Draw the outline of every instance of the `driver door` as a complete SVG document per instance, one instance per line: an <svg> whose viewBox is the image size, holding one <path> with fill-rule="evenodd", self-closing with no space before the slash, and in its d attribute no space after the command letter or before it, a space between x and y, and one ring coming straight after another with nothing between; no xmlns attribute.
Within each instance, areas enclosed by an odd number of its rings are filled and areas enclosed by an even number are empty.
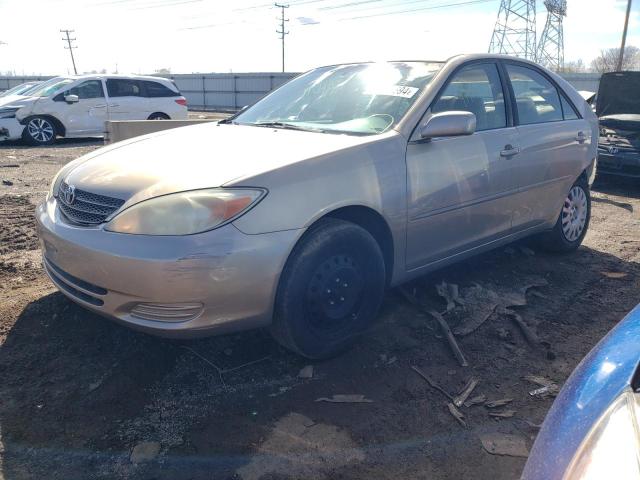
<svg viewBox="0 0 640 480"><path fill-rule="evenodd" d="M510 234L512 218L511 196L517 188L514 166L508 150L518 151L517 133L507 112L505 91L496 63L472 63L454 73L426 115L449 111L467 111L475 114L477 123L476 132L469 136L436 138L426 141L416 138L408 144L406 157L408 190L407 270L411 271L459 255Z"/></svg>
<svg viewBox="0 0 640 480"><path fill-rule="evenodd" d="M57 95L54 99L54 104L57 110L56 114L65 126L66 130L66 136L81 136L102 135L105 130L105 122L108 118L107 104L106 102L102 80L96 79L85 81L76 86ZM70 103L64 99L70 95L76 95L78 98L78 102Z"/></svg>

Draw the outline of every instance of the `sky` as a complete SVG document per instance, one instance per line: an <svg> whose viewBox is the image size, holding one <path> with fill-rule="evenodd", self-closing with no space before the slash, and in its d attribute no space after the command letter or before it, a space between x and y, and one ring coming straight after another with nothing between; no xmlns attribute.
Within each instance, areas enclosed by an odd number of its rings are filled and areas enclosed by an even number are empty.
<svg viewBox="0 0 640 480"><path fill-rule="evenodd" d="M150 73L167 67L172 73L281 71L281 45L277 32L280 11L266 0L0 0L0 65L0 73L53 75L72 73L71 62L59 29L73 29L77 47L74 51L79 73L105 69L109 72L132 73ZM444 59L459 53L486 52L497 16L500 0L289 0L286 12L286 70L296 72L322 65L354 61L396 59ZM627 0L568 0L568 14L564 24L566 61L582 59L587 65L603 48L619 47ZM640 0L635 0L630 21L628 44L640 47ZM538 32L542 31L546 15L543 1L538 0ZM443 6L454 3L466 3L458 6Z"/></svg>

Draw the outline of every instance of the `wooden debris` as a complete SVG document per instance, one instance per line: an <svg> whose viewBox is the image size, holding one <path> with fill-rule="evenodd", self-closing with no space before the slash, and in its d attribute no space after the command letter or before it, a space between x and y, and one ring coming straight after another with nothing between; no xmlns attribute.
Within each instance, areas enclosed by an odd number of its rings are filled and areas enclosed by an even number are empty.
<svg viewBox="0 0 640 480"><path fill-rule="evenodd" d="M437 320L453 352L461 366L466 367L468 363L456 341L450 328L446 321L441 314L432 310L428 310L416 297L405 290L404 288L400 287L399 291L408 302L414 306L429 314Z"/></svg>
<svg viewBox="0 0 640 480"><path fill-rule="evenodd" d="M600 273L608 278L613 279L622 279L627 277L628 275L627 273L621 272L604 271Z"/></svg>
<svg viewBox="0 0 640 480"><path fill-rule="evenodd" d="M537 335L533 331L524 321L520 315L514 311L507 308L502 308L504 309L500 309L500 313L502 313L508 316L513 319L520 329L525 337L528 343L532 345L539 345L540 341Z"/></svg>
<svg viewBox="0 0 640 480"><path fill-rule="evenodd" d="M512 435L497 433L489 433L481 436L480 438L483 448L489 453L493 455L497 455L519 457L528 457L529 453L524 438L516 435Z"/></svg>
<svg viewBox="0 0 640 480"><path fill-rule="evenodd" d="M457 397L454 398L453 402L456 407L461 407L469 397L473 391L477 386L480 381L472 377Z"/></svg>
<svg viewBox="0 0 640 480"><path fill-rule="evenodd" d="M514 410L503 410L505 411L495 412L489 412L488 415L495 418L511 418L515 415L516 411Z"/></svg>
<svg viewBox="0 0 640 480"><path fill-rule="evenodd" d="M453 397L423 372L416 366L412 366L411 368L426 381L433 388L437 390L441 393L448 399L453 402Z"/></svg>
<svg viewBox="0 0 640 480"><path fill-rule="evenodd" d="M463 305L464 301L460 298L459 289L457 284L452 284L442 281L441 284L436 285L436 290L439 296L443 297L447 303L446 312L453 310L456 306L456 304Z"/></svg>
<svg viewBox="0 0 640 480"><path fill-rule="evenodd" d="M506 399L502 399L489 402L485 403L486 408L496 408L504 406L514 401L510 398L504 398Z"/></svg>
<svg viewBox="0 0 640 480"><path fill-rule="evenodd" d="M336 394L329 398L327 397L322 397L315 400L317 402L342 403L373 403L373 400L367 399L364 395L360 394Z"/></svg>
<svg viewBox="0 0 640 480"><path fill-rule="evenodd" d="M472 406L485 404L486 400L487 400L485 395L481 394L469 400L464 403L464 406L468 408Z"/></svg>
<svg viewBox="0 0 640 480"><path fill-rule="evenodd" d="M449 411L454 418L465 428L467 428L467 424L465 420L463 419L465 418L463 413L458 410L454 404L448 402L447 406Z"/></svg>
<svg viewBox="0 0 640 480"><path fill-rule="evenodd" d="M429 312L438 322L456 358L462 367L467 367L468 363L453 334L448 324L444 318L437 312L430 310Z"/></svg>

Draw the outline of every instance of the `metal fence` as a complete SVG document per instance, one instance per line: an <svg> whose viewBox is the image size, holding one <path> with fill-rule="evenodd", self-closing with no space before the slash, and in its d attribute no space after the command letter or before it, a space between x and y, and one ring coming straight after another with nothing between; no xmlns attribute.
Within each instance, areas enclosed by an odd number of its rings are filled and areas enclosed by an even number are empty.
<svg viewBox="0 0 640 480"><path fill-rule="evenodd" d="M297 73L243 73L203 74L178 74L164 76L172 79L186 98L190 109L195 110L236 110L246 105L250 105L272 90L294 77ZM597 92L600 78L600 74L586 73L562 74L577 90L587 90ZM0 76L0 92L24 82L34 80L45 80L52 77L42 76L18 76L12 77Z"/></svg>

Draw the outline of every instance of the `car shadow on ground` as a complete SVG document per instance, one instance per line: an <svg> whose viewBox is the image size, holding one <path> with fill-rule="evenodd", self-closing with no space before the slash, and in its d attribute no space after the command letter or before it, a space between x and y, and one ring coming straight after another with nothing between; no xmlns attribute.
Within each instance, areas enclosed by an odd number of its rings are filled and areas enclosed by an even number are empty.
<svg viewBox="0 0 640 480"><path fill-rule="evenodd" d="M0 476L9 479L35 478L256 479L266 472L271 478L330 478L341 475L374 478L386 468L391 479L394 473L439 472L434 478L513 478L492 471L513 472L522 467L524 460L484 455L468 432L460 429L442 408L442 399L411 371L410 365L419 365L430 375L444 382L463 382L459 368L441 337L424 315L403 300L396 290L387 293L379 322L353 350L336 359L318 363L312 380L298 378L298 371L309 362L282 349L262 330L188 342L169 341L130 331L74 304L57 292L30 303L20 314L0 350ZM518 345L505 350L505 342L495 334L497 326L510 327L507 319L496 319L460 341L472 364L473 374L490 381L506 395L514 378L544 371L559 354L567 364L562 374L567 375L575 364L634 303L633 285L601 275L603 270L626 272L632 279L640 274L640 265L584 246L572 255L523 254L517 246L492 252L419 279L408 286L409 291L434 291L436 282L518 285L519 279L528 275L541 275L550 283L540 298L535 297L521 315L549 345L541 352L527 347L516 327L512 331ZM376 400L365 407L338 406L314 401L334 393L357 393ZM160 455L143 464L133 464L129 457L134 446L144 441L159 442ZM471 411L467 420L481 422ZM442 300L431 294L434 304ZM576 267L584 272L576 277Z"/></svg>
<svg viewBox="0 0 640 480"><path fill-rule="evenodd" d="M43 146L31 146L20 140L0 142L0 151L4 148L20 149L41 148L70 148L82 146L103 145L105 141L101 138L58 138L54 144Z"/></svg>

